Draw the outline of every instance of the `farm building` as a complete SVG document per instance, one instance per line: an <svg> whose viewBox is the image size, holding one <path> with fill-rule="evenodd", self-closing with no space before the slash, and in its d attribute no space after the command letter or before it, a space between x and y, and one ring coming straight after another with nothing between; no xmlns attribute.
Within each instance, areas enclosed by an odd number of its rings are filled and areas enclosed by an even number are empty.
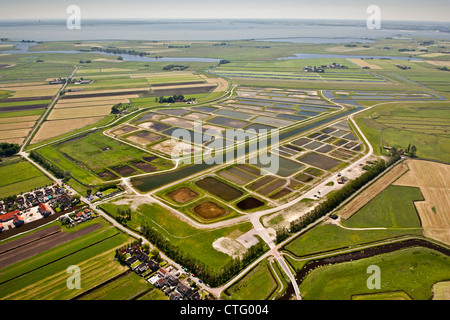
<svg viewBox="0 0 450 320"><path fill-rule="evenodd" d="M45 204L44 203L40 203L39 206L39 211L42 215L43 217L47 217L52 214L52 212L50 208Z"/></svg>
<svg viewBox="0 0 450 320"><path fill-rule="evenodd" d="M14 223L15 227L18 227L24 224L24 222L23 218L18 215L14 215L13 221L13 225Z"/></svg>
<svg viewBox="0 0 450 320"><path fill-rule="evenodd" d="M10 212L0 215L0 222L6 222L12 219L14 219L15 216L20 215L20 211L19 210L15 210L15 211Z"/></svg>

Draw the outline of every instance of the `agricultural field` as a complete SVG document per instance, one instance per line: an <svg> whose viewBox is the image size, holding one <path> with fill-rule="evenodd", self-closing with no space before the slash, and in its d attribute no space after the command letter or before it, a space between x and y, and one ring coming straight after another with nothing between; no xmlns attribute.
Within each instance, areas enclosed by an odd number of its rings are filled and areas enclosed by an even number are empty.
<svg viewBox="0 0 450 320"><path fill-rule="evenodd" d="M161 170L169 169L174 165L171 161L163 159L124 143L115 140L104 135L100 132L93 132L50 146L48 146L38 149L38 153L64 171L69 171L74 179L86 186L100 184L106 181L117 180L123 177Z"/></svg>
<svg viewBox="0 0 450 320"><path fill-rule="evenodd" d="M410 170L393 184L397 186L402 186L419 187L426 201L414 203L421 220L425 236L450 245L450 217L448 210L450 203L450 187L448 179L450 167L446 164L436 163L428 161L409 160L405 163Z"/></svg>
<svg viewBox="0 0 450 320"><path fill-rule="evenodd" d="M168 300L168 297L163 294L163 292L153 287L151 284L134 273L127 273L129 274L123 275L109 283L103 285L93 291L78 297L77 300L133 300L138 299L143 296L152 294L153 300Z"/></svg>
<svg viewBox="0 0 450 320"><path fill-rule="evenodd" d="M387 154L383 149L384 146L395 147L406 150L409 145L415 145L417 149L417 156L423 158L448 162L450 153L449 126L448 122L449 113L447 112L448 106L448 102L431 102L427 103L421 102L410 103L404 102L386 102L370 109L356 116L356 121L374 148L375 154Z"/></svg>
<svg viewBox="0 0 450 320"><path fill-rule="evenodd" d="M25 244L25 246L32 246L40 250L21 261L2 268L2 282L0 294L3 300L61 299L63 300L72 298L79 294L79 290L69 290L66 285L67 275L66 268L71 265L77 265L80 269L83 276L82 281L83 292L125 271L125 268L114 262L115 248L123 245L129 241L129 237L97 218L91 222L81 225L67 235L71 240L67 241L60 237L62 241L54 242L51 248L41 252L39 242L43 239ZM52 237L64 236L65 231L61 231ZM12 241L26 242L26 238ZM99 274L99 268L107 268ZM77 237L76 232L82 232ZM14 245L8 242L4 245ZM29 236L35 237L31 233ZM70 236L73 232L74 236Z"/></svg>
<svg viewBox="0 0 450 320"><path fill-rule="evenodd" d="M0 175L2 178L0 182L0 199L13 195L17 195L31 190L36 188L40 188L49 185L53 183L53 181L38 170L38 169L28 162L18 160L20 161L11 161L11 163L4 163L0 164Z"/></svg>
<svg viewBox="0 0 450 320"><path fill-rule="evenodd" d="M135 230L142 226L147 224L154 228L169 240L172 244L177 246L184 253L190 255L195 253L195 258L204 263L209 267L217 271L227 265L232 259L233 253L225 253L216 249L215 242L221 238L227 238L245 251L247 249L236 240L252 228L250 223L244 223L234 226L215 229L204 230L198 229L190 225L177 215L166 209L156 204L134 204L134 200L125 198L121 200L117 200L111 203L101 205L101 208L113 216L117 215L117 208L120 207L126 208L132 206L131 220L126 225Z"/></svg>
<svg viewBox="0 0 450 320"><path fill-rule="evenodd" d="M385 294L385 299L393 299L398 298L398 292L404 293L400 299L428 300L432 298L432 288L434 284L447 279L450 274L448 266L448 256L433 250L418 247L400 250L394 253L381 254L373 257L350 262L345 262L334 265L321 267L313 270L303 281L300 288L305 300L318 300L327 299L339 300L362 299L366 295L370 296L376 294ZM369 290L366 285L367 277L366 269L371 265L377 265L382 271L381 289Z"/></svg>
<svg viewBox="0 0 450 320"><path fill-rule="evenodd" d="M170 258L195 270L199 287L208 290L203 282L222 284L228 275L237 276L229 287L210 288L219 298L233 300L269 300L282 298L292 287L290 277L318 263L310 272L298 278L303 299L427 299L444 296L448 279L449 212L448 157L450 153L448 105L450 72L438 68L449 67L450 55L439 52L450 44L440 40L428 45L419 44L425 39L377 39L366 43L324 44L259 41L67 41L34 43L27 54L0 54L0 141L22 144L51 173L64 173L65 182L83 197L103 187L121 191L110 199L100 197L88 205L136 233L146 237ZM133 241L131 237L99 218L69 230L56 223L0 244L0 299L168 300L166 295L113 259L116 249ZM289 222L305 217L346 184L339 177L355 180L383 156L387 163L391 147L425 160L407 159L383 174L334 212L292 237ZM8 160L0 162L0 198L21 193L53 182L29 162ZM79 265L83 275L82 291L69 291L65 284L67 265ZM380 265L384 284L379 291L367 291L367 265ZM279 144L273 135L267 145L257 145L267 133L278 134ZM288 239L277 248L280 230L285 227ZM192 57L179 64L159 57ZM258 256L262 258L249 271L241 271ZM361 58L356 55L387 55L392 58ZM128 62L128 50L143 59ZM49 83L69 77L66 85ZM240 161L220 161L237 154ZM117 52L106 56L95 50ZM117 103L127 106L117 112Z"/></svg>
<svg viewBox="0 0 450 320"><path fill-rule="evenodd" d="M275 298L286 286L286 280L283 276L278 263L274 260L264 260L240 279L234 284L226 289L222 295L224 299L237 300L270 300Z"/></svg>

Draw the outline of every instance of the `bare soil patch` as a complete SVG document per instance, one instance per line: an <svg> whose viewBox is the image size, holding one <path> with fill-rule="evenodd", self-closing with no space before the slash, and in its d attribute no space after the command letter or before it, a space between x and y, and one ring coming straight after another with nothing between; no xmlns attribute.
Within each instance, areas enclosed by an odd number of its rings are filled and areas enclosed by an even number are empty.
<svg viewBox="0 0 450 320"><path fill-rule="evenodd" d="M192 190L186 187L183 187L178 189L167 194L167 196L177 203L183 204L188 202L198 197L198 194Z"/></svg>
<svg viewBox="0 0 450 320"><path fill-rule="evenodd" d="M208 220L217 218L222 217L228 214L228 211L214 203L209 201L200 204L195 207L194 208L194 212L200 216L202 218Z"/></svg>

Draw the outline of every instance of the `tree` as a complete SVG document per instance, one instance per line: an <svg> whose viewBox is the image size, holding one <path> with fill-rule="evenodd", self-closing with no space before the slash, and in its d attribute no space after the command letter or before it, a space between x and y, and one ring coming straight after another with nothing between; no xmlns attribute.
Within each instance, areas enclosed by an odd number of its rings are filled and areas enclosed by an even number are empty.
<svg viewBox="0 0 450 320"><path fill-rule="evenodd" d="M411 157L416 157L417 149L415 145L412 145L410 153Z"/></svg>

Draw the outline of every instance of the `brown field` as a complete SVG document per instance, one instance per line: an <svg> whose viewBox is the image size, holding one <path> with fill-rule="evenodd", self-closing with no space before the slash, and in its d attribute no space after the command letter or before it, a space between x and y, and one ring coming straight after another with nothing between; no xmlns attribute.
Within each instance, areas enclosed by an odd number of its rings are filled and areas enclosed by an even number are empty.
<svg viewBox="0 0 450 320"><path fill-rule="evenodd" d="M16 117L4 118L0 118L0 124L13 123L28 122L32 121L36 121L38 120L40 116L38 115L36 116L32 116Z"/></svg>
<svg viewBox="0 0 450 320"><path fill-rule="evenodd" d="M126 138L128 140L137 144L144 146L153 142L163 139L164 137L160 135L147 131L144 130L134 134L133 135Z"/></svg>
<svg viewBox="0 0 450 320"><path fill-rule="evenodd" d="M30 128L25 128L23 129L18 129L3 131L1 132L0 137L1 141L3 141L6 139L18 138L22 138L27 136L30 130Z"/></svg>
<svg viewBox="0 0 450 320"><path fill-rule="evenodd" d="M117 136L122 134L131 132L139 129L132 126L126 125L112 132L113 134Z"/></svg>
<svg viewBox="0 0 450 320"><path fill-rule="evenodd" d="M185 187L183 187L178 189L167 194L167 196L171 198L174 201L178 203L183 204L188 202L198 197L198 194L190 189Z"/></svg>
<svg viewBox="0 0 450 320"><path fill-rule="evenodd" d="M53 227L40 231L38 235L31 234L8 243L6 243L4 248L8 252L2 252L0 260L0 269L31 257L67 242L88 234L101 228L101 224L97 223L72 233L66 233Z"/></svg>
<svg viewBox="0 0 450 320"><path fill-rule="evenodd" d="M0 142L4 142L8 143L17 144L21 145L25 139L24 137L22 138L14 138L6 139L0 138Z"/></svg>
<svg viewBox="0 0 450 320"><path fill-rule="evenodd" d="M346 59L352 62L361 67L370 67L370 69L378 70L383 69L380 66L368 63L366 60L360 59Z"/></svg>
<svg viewBox="0 0 450 320"><path fill-rule="evenodd" d="M58 136L86 126L91 125L99 121L105 117L94 117L74 119L69 119L50 121L45 121L37 133L33 138L32 143L36 143Z"/></svg>
<svg viewBox="0 0 450 320"><path fill-rule="evenodd" d="M157 151L164 153L170 156L174 153L173 155L176 156L191 155L200 152L202 149L198 147L195 147L191 145L184 142L182 142L174 141L170 139L161 142L154 145L152 145L151 149ZM176 150L174 149L177 148Z"/></svg>
<svg viewBox="0 0 450 320"><path fill-rule="evenodd" d="M158 85L152 89L155 91L166 90L180 89L193 88L202 88L206 87L211 88L217 85L218 84L204 83L200 83L196 84L192 84L166 85Z"/></svg>
<svg viewBox="0 0 450 320"><path fill-rule="evenodd" d="M53 96L57 93L61 86L61 85L39 85L37 86L26 86L20 87L22 86L10 87L0 87L0 91L1 90L15 91L11 97L12 98L24 98L28 97L47 96Z"/></svg>
<svg viewBox="0 0 450 320"><path fill-rule="evenodd" d="M218 78L209 78L203 75L200 75L200 77L204 79L207 83L217 85L217 87L212 91L215 92L223 92L227 90L228 88L228 81L225 80L225 79L217 77Z"/></svg>
<svg viewBox="0 0 450 320"><path fill-rule="evenodd" d="M419 187L425 199L423 202L416 202L415 204L421 220L424 231L424 235L430 238L450 244L450 166L445 164L419 160L407 160L406 165L410 168L408 172L393 184L403 186L412 186Z"/></svg>
<svg viewBox="0 0 450 320"><path fill-rule="evenodd" d="M149 87L140 87L142 88L122 89L100 90L92 91L84 91L68 92L64 95L68 96L72 96L87 95L106 94L110 93L133 92L133 94L137 91L149 91Z"/></svg>
<svg viewBox="0 0 450 320"><path fill-rule="evenodd" d="M71 99L65 100L63 99L58 101L58 105L88 105L103 104L112 103L114 104L119 102L126 103L130 101L127 99L134 98L138 98L138 94L131 94L129 95L117 95L109 97L109 96L90 98L85 98Z"/></svg>
<svg viewBox="0 0 450 320"><path fill-rule="evenodd" d="M212 219L224 216L228 213L225 209L219 206L212 202L207 201L202 203L198 205L194 208L194 212L204 219Z"/></svg>
<svg viewBox="0 0 450 320"><path fill-rule="evenodd" d="M425 61L428 63L436 66L443 67L450 67L450 61Z"/></svg>
<svg viewBox="0 0 450 320"><path fill-rule="evenodd" d="M400 177L408 171L408 167L403 163L401 163L390 170L366 189L359 194L340 210L337 213L341 218L346 220L350 218L351 216L357 212L389 186L392 184Z"/></svg>
<svg viewBox="0 0 450 320"><path fill-rule="evenodd" d="M16 123L0 124L0 131L4 131L11 130L19 129L30 128L34 126L35 122L34 121L32 122L24 122ZM0 135L2 134L1 132Z"/></svg>
<svg viewBox="0 0 450 320"><path fill-rule="evenodd" d="M90 107L76 108L68 108L56 109L52 110L52 111L48 117L48 120L62 120L67 119L86 118L102 116L105 116L109 114L111 110L111 105L105 106Z"/></svg>
<svg viewBox="0 0 450 320"><path fill-rule="evenodd" d="M19 83L2 83L0 86L2 88L20 87L31 86L40 86L45 85L45 82L21 82ZM49 80L48 81L54 80L53 79L53 78Z"/></svg>

